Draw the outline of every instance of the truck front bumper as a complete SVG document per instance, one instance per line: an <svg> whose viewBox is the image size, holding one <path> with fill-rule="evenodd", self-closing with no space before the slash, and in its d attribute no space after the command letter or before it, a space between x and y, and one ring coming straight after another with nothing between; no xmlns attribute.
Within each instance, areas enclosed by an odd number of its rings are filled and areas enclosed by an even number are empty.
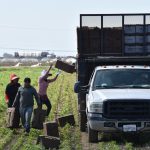
<svg viewBox="0 0 150 150"><path fill-rule="evenodd" d="M126 125L136 125L136 132L150 132L150 119L148 120L134 119L136 120L120 119L121 120L115 119L108 119L103 117L102 114L100 114L88 113L87 116L88 122L90 126L90 128L97 131L108 132L124 132L123 130L123 126Z"/></svg>

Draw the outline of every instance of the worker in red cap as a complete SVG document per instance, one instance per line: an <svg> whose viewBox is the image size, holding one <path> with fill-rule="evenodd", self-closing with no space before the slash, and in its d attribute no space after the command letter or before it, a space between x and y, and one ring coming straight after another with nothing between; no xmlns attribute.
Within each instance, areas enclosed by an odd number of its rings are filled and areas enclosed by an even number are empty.
<svg viewBox="0 0 150 150"><path fill-rule="evenodd" d="M10 77L10 83L6 86L5 95L5 99L8 106L8 108L12 107L13 103L17 93L20 86L19 82L18 84L19 78L17 75L13 74L11 74Z"/></svg>

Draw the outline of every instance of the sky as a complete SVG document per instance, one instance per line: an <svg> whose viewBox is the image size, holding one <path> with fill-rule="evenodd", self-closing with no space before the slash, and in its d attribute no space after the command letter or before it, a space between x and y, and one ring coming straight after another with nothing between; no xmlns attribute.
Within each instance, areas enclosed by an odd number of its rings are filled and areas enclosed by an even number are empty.
<svg viewBox="0 0 150 150"><path fill-rule="evenodd" d="M0 57L4 52L11 53L20 49L25 50L50 50L56 54L69 55L75 55L77 52L77 42L76 29L79 24L79 15L84 13L88 14L101 13L150 13L149 9L150 5L150 0L0 0Z"/></svg>

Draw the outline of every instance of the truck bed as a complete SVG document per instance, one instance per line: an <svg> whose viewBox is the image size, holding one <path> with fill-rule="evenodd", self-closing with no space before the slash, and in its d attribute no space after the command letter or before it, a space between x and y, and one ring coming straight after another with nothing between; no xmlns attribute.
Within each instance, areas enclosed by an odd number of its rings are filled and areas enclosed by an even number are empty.
<svg viewBox="0 0 150 150"><path fill-rule="evenodd" d="M142 14L81 14L80 17L80 26L77 30L77 39L78 55L83 56L92 56L90 55L97 56L146 56L150 54L150 14L146 13L144 14L140 13Z"/></svg>

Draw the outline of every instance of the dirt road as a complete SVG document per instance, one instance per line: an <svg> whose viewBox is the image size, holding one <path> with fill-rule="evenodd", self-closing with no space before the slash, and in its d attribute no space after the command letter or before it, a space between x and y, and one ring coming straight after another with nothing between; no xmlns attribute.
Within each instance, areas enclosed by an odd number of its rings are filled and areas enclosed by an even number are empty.
<svg viewBox="0 0 150 150"><path fill-rule="evenodd" d="M87 132L81 132L81 141L83 150L99 150L98 145L98 143L94 144L96 143L93 144L89 143L88 140Z"/></svg>

